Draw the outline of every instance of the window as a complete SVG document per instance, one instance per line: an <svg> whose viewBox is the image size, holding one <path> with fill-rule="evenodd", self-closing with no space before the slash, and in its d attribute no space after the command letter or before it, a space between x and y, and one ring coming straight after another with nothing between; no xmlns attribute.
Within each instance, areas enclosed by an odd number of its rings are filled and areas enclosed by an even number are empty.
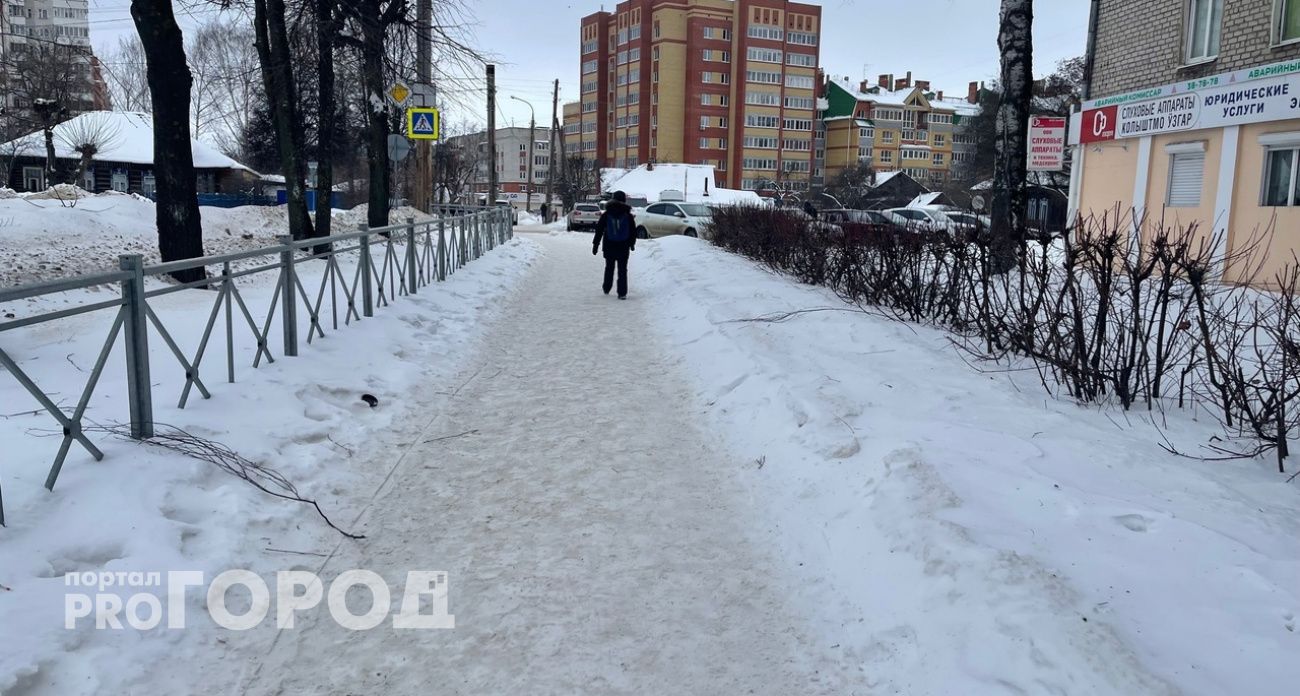
<svg viewBox="0 0 1300 696"><path fill-rule="evenodd" d="M128 191L128 177L127 170L119 168L112 171L111 180L111 186L112 190L124 193Z"/></svg>
<svg viewBox="0 0 1300 696"><path fill-rule="evenodd" d="M777 106L780 102L779 94L775 93L752 90L746 90L746 104L764 106Z"/></svg>
<svg viewBox="0 0 1300 696"><path fill-rule="evenodd" d="M1300 205L1300 198L1297 194L1297 157L1300 153L1300 148L1284 149L1268 149L1262 205L1268 206L1293 206Z"/></svg>
<svg viewBox="0 0 1300 696"><path fill-rule="evenodd" d="M1218 55L1222 18L1223 0L1188 0L1187 18L1186 57L1187 62L1198 62L1211 60Z"/></svg>
<svg viewBox="0 0 1300 696"><path fill-rule="evenodd" d="M894 143L894 131L887 130L883 130L881 133L881 143Z"/></svg>
<svg viewBox="0 0 1300 696"><path fill-rule="evenodd" d="M809 89L813 88L815 79L811 76L795 75L787 75L785 79L785 85L790 88Z"/></svg>
<svg viewBox="0 0 1300 696"><path fill-rule="evenodd" d="M880 156L879 158L882 163L892 163L893 159L893 151L889 150L883 150L879 152Z"/></svg>
<svg viewBox="0 0 1300 696"><path fill-rule="evenodd" d="M778 143L778 138L771 137L746 136L743 141L745 148L764 149L777 149Z"/></svg>
<svg viewBox="0 0 1300 696"><path fill-rule="evenodd" d="M699 149L710 149L710 138L704 137L699 138Z"/></svg>
<svg viewBox="0 0 1300 696"><path fill-rule="evenodd" d="M1195 207L1200 206L1205 159L1204 142L1169 145L1166 149L1170 156L1168 187L1166 205L1170 207ZM1293 185L1288 180L1288 187ZM1288 163L1287 168L1289 174L1290 167ZM1270 160L1270 172L1272 164Z"/></svg>
<svg viewBox="0 0 1300 696"><path fill-rule="evenodd" d="M742 168L750 170L777 170L777 160L774 158L742 158Z"/></svg>
<svg viewBox="0 0 1300 696"><path fill-rule="evenodd" d="M874 110L872 117L877 120L902 121L904 117L904 111L899 109L882 109L878 108Z"/></svg>
<svg viewBox="0 0 1300 696"><path fill-rule="evenodd" d="M783 37L783 30L779 27L759 25L749 25L747 32L748 38L765 39L780 41Z"/></svg>
<svg viewBox="0 0 1300 696"><path fill-rule="evenodd" d="M1276 0L1275 9L1277 20L1275 42L1285 42L1300 39L1300 0Z"/></svg>
<svg viewBox="0 0 1300 696"><path fill-rule="evenodd" d="M780 120L777 116L772 116L747 114L745 125L748 127L777 128Z"/></svg>
<svg viewBox="0 0 1300 696"><path fill-rule="evenodd" d="M933 137L933 142L936 147L942 147L945 145L946 139L943 134L936 133Z"/></svg>
<svg viewBox="0 0 1300 696"><path fill-rule="evenodd" d="M589 73L596 72L598 67L598 61L593 60L584 62L582 68L582 72L585 74Z"/></svg>
<svg viewBox="0 0 1300 696"><path fill-rule="evenodd" d="M953 114L930 113L928 117L929 122L932 124L953 124Z"/></svg>
<svg viewBox="0 0 1300 696"><path fill-rule="evenodd" d="M812 123L811 119L800 119L786 118L783 122L783 126L784 130L803 131L808 131L812 130Z"/></svg>
<svg viewBox="0 0 1300 696"><path fill-rule="evenodd" d="M784 102L785 108L796 109L812 109L814 106L814 100L809 97L785 97Z"/></svg>
<svg viewBox="0 0 1300 696"><path fill-rule="evenodd" d="M781 73L777 72L757 71L749 70L746 74L746 78L748 82L764 84L772 84L777 85L781 84Z"/></svg>
<svg viewBox="0 0 1300 696"><path fill-rule="evenodd" d="M788 138L783 141L783 150L802 151L811 151L811 141L807 139L788 139Z"/></svg>
<svg viewBox="0 0 1300 696"><path fill-rule="evenodd" d="M728 51L713 49L703 49L703 56L705 61L713 61L725 63L730 63L730 52Z"/></svg>
<svg viewBox="0 0 1300 696"><path fill-rule="evenodd" d="M587 41L582 43L582 53L584 54L593 52L597 50L598 46L598 41Z"/></svg>
<svg viewBox="0 0 1300 696"><path fill-rule="evenodd" d="M747 51L747 60L754 62L763 62L780 64L782 61L782 51L773 49L751 47Z"/></svg>
<svg viewBox="0 0 1300 696"><path fill-rule="evenodd" d="M817 35L812 33L802 32L789 32L787 35L787 41L792 44L811 46L817 45Z"/></svg>
<svg viewBox="0 0 1300 696"><path fill-rule="evenodd" d="M815 67L816 63L816 56L812 54L792 53L787 53L787 65L802 67Z"/></svg>
<svg viewBox="0 0 1300 696"><path fill-rule="evenodd" d="M803 160L783 160L781 170L785 172L808 173L811 169L809 161Z"/></svg>
<svg viewBox="0 0 1300 696"><path fill-rule="evenodd" d="M944 157L943 153L934 153L932 163L936 166L944 166Z"/></svg>
<svg viewBox="0 0 1300 696"><path fill-rule="evenodd" d="M870 127L859 128L859 138L874 138L874 129Z"/></svg>

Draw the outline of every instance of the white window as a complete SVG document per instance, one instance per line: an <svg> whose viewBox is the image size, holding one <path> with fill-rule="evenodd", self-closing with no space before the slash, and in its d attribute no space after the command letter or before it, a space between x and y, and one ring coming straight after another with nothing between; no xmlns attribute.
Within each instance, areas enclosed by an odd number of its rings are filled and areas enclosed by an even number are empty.
<svg viewBox="0 0 1300 696"><path fill-rule="evenodd" d="M946 139L944 135L939 133L935 133L933 137L933 142L936 147L944 147Z"/></svg>
<svg viewBox="0 0 1300 696"><path fill-rule="evenodd" d="M764 84L781 84L782 78L781 73L777 72L759 71L749 70L746 74L746 78L748 82Z"/></svg>
<svg viewBox="0 0 1300 696"><path fill-rule="evenodd" d="M887 130L883 130L881 133L881 141L884 143L894 143L894 131Z"/></svg>
<svg viewBox="0 0 1300 696"><path fill-rule="evenodd" d="M804 131L812 131L812 123L811 119L801 119L785 118L783 121L783 130Z"/></svg>
<svg viewBox="0 0 1300 696"><path fill-rule="evenodd" d="M126 169L113 169L111 177L111 186L112 190L124 193L128 191L128 175Z"/></svg>
<svg viewBox="0 0 1300 696"><path fill-rule="evenodd" d="M874 138L874 129L870 127L859 128L859 138Z"/></svg>
<svg viewBox="0 0 1300 696"><path fill-rule="evenodd" d="M787 53L787 65L802 67L815 67L816 63L816 56L812 54L792 53Z"/></svg>
<svg viewBox="0 0 1300 696"><path fill-rule="evenodd" d="M780 120L777 116L773 116L746 114L746 127L777 128Z"/></svg>
<svg viewBox="0 0 1300 696"><path fill-rule="evenodd" d="M880 153L880 161L886 163L891 163L893 160L893 151L889 150L881 150Z"/></svg>
<svg viewBox="0 0 1300 696"><path fill-rule="evenodd" d="M764 149L777 149L778 143L778 138L772 137L746 136L743 141L745 148Z"/></svg>
<svg viewBox="0 0 1300 696"><path fill-rule="evenodd" d="M1191 62L1208 61L1217 56L1219 49L1223 7L1223 0L1188 0L1187 11L1186 61Z"/></svg>
<svg viewBox="0 0 1300 696"><path fill-rule="evenodd" d="M1168 188L1166 205L1170 207L1195 207L1200 205L1205 161L1205 144L1201 142L1170 145L1165 148L1170 157Z"/></svg>
<svg viewBox="0 0 1300 696"><path fill-rule="evenodd" d="M751 38L775 40L780 41L783 37L783 31L780 27L760 25L749 25L747 34Z"/></svg>
<svg viewBox="0 0 1300 696"><path fill-rule="evenodd" d="M782 61L782 51L773 49L751 47L747 51L747 57L749 61L756 62L763 62L780 64Z"/></svg>
<svg viewBox="0 0 1300 696"><path fill-rule="evenodd" d="M934 153L932 163L936 166L944 166L944 155L941 153Z"/></svg>
<svg viewBox="0 0 1300 696"><path fill-rule="evenodd" d="M752 90L746 90L746 104L764 106L777 106L780 102L779 94L775 93Z"/></svg>
<svg viewBox="0 0 1300 696"><path fill-rule="evenodd" d="M1275 0L1275 9L1277 20L1275 41L1280 43L1300 39L1300 0Z"/></svg>
<svg viewBox="0 0 1300 696"><path fill-rule="evenodd" d="M814 85L814 79L812 76L792 75L786 75L785 82L786 87L804 89L811 89Z"/></svg>
<svg viewBox="0 0 1300 696"><path fill-rule="evenodd" d="M879 120L902 121L904 117L904 111L899 109L882 109L878 108L873 111L872 118Z"/></svg>
<svg viewBox="0 0 1300 696"><path fill-rule="evenodd" d="M787 33L787 41L792 44L811 46L817 45L817 35L812 33L800 32L792 32Z"/></svg>
<svg viewBox="0 0 1300 696"><path fill-rule="evenodd" d="M791 97L787 96L784 100L784 104L785 108L796 109L812 109L814 106L814 100L809 97Z"/></svg>
<svg viewBox="0 0 1300 696"><path fill-rule="evenodd" d="M700 121L700 127L702 130L710 127L711 123L711 117L707 116L701 116Z"/></svg>
<svg viewBox="0 0 1300 696"><path fill-rule="evenodd" d="M710 138L704 137L699 138L699 149L710 149Z"/></svg>
<svg viewBox="0 0 1300 696"><path fill-rule="evenodd" d="M591 60L593 61L587 61L583 63L582 70L583 74L591 73L596 71L598 67L598 61Z"/></svg>

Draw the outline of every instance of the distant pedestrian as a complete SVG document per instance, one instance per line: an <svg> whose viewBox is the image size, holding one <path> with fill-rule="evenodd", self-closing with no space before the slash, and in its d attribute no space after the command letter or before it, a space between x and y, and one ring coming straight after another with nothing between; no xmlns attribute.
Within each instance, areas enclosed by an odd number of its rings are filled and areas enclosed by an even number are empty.
<svg viewBox="0 0 1300 696"><path fill-rule="evenodd" d="M551 223L549 212L550 206L546 203L542 203L540 207L540 214L543 224Z"/></svg>
<svg viewBox="0 0 1300 696"><path fill-rule="evenodd" d="M810 201L805 201L803 205L803 211L810 217L815 220L818 218L818 212L817 210Z"/></svg>
<svg viewBox="0 0 1300 696"><path fill-rule="evenodd" d="M614 285L614 275L617 267L617 288L619 300L626 299L628 290L627 275L629 252L635 249L635 218L626 202L626 194L622 191L616 191L597 222L593 243L593 255L597 254L603 246L605 268L602 288L605 294L609 294Z"/></svg>

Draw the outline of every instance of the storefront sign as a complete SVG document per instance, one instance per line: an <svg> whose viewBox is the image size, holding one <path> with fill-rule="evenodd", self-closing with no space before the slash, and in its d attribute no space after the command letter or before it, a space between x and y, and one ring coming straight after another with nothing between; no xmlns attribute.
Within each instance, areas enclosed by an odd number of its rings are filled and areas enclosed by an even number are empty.
<svg viewBox="0 0 1300 696"><path fill-rule="evenodd" d="M1211 86L1194 88L1148 100L1084 110L1081 117L1080 142L1086 143L1263 122L1300 118L1300 72L1284 72L1278 76L1234 82L1226 81L1220 76L1195 81Z"/></svg>
<svg viewBox="0 0 1300 696"><path fill-rule="evenodd" d="M1064 156L1067 133L1068 119L1064 117L1051 117L1033 116L1030 120L1027 170L1032 171L1060 171L1064 169Z"/></svg>

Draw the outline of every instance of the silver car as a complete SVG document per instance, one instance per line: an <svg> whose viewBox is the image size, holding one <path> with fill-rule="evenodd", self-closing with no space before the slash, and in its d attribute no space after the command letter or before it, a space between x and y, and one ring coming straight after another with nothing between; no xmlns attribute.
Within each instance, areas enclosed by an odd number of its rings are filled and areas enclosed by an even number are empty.
<svg viewBox="0 0 1300 696"><path fill-rule="evenodd" d="M639 238L651 238L678 235L693 237L699 237L702 230L711 224L712 210L706 204L686 202L659 202L648 206L643 213L637 215L637 233Z"/></svg>

